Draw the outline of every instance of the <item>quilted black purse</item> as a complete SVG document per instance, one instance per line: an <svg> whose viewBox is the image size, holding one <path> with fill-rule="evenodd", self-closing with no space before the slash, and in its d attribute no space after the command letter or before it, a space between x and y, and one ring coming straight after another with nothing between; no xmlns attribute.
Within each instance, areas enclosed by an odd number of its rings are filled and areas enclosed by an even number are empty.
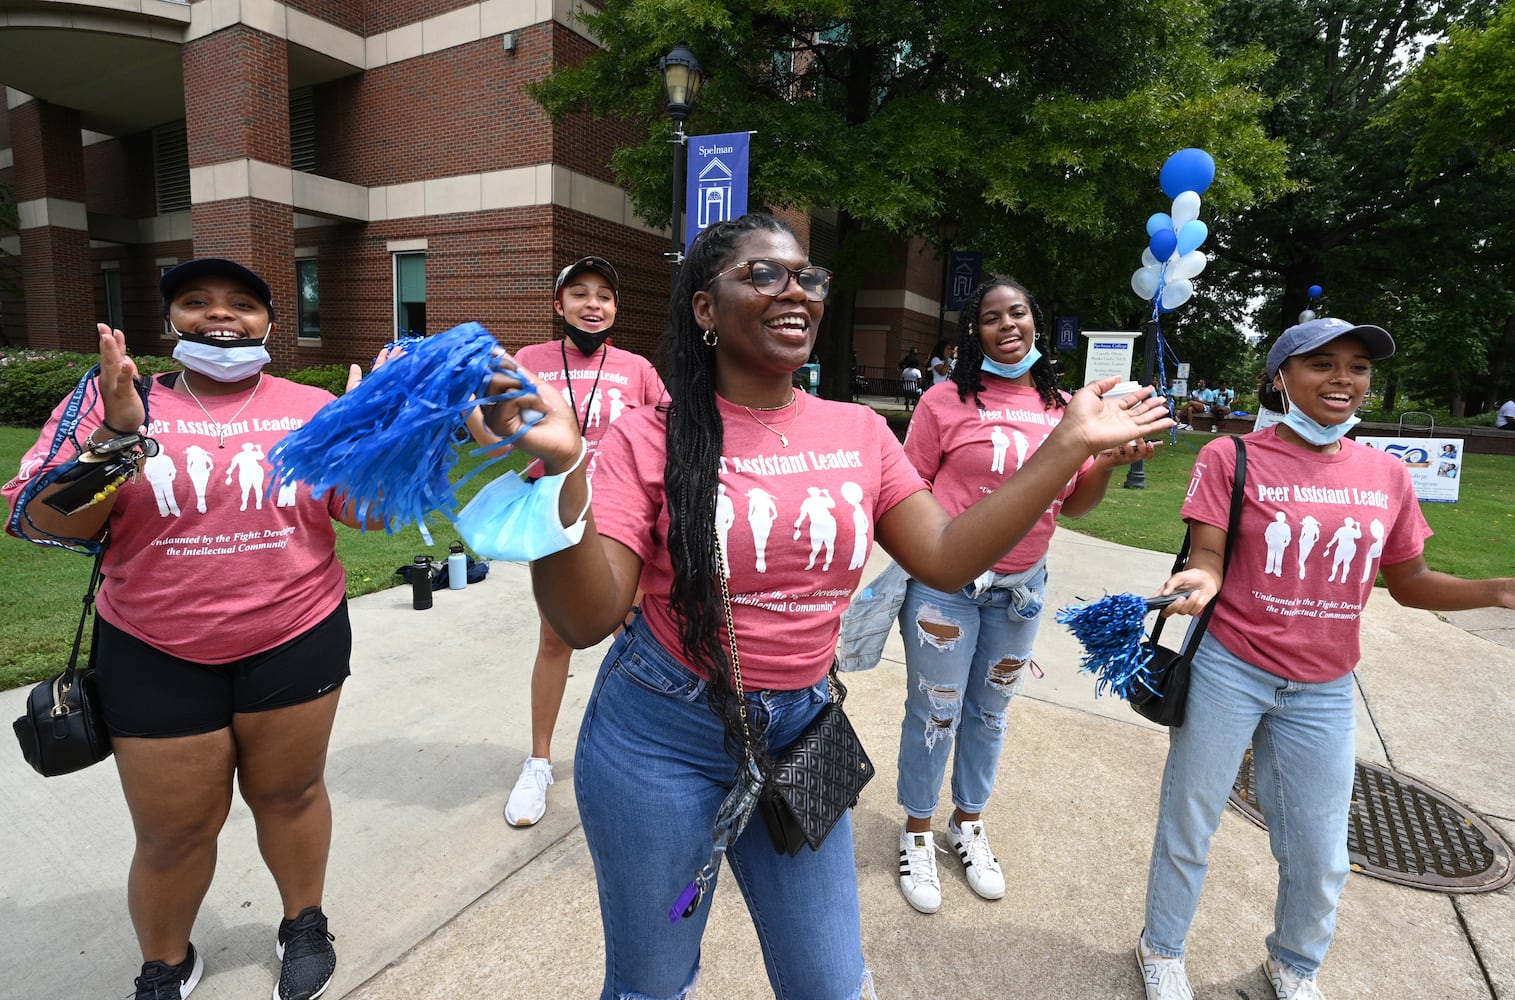
<svg viewBox="0 0 1515 1000"><path fill-rule="evenodd" d="M1149 636L1141 645L1152 657L1145 668L1146 680L1144 684L1136 684L1128 696L1128 702L1137 713L1158 724L1174 728L1183 726L1193 657L1205 633L1218 596L1206 605L1190 630L1180 652L1161 646L1159 640L1166 618L1159 617ZM1234 540L1240 529L1240 518L1245 486L1246 457L1244 444L1240 437L1233 437L1236 448L1236 462L1228 520L1227 540L1223 557L1223 573L1228 570ZM1191 546L1191 531L1187 528L1171 572L1176 573L1185 567Z"/></svg>
<svg viewBox="0 0 1515 1000"><path fill-rule="evenodd" d="M777 852L793 857L806 845L817 851L845 812L857 803L862 790L876 771L843 709L846 689L839 681L834 661L827 680L832 698L793 744L774 755L774 767L764 782L757 806ZM747 753L752 754L730 596L724 573L720 573L723 602L731 647L732 679L741 712Z"/></svg>
<svg viewBox="0 0 1515 1000"><path fill-rule="evenodd" d="M105 725L93 670L94 642L92 631L89 661L82 670L78 664L84 631L93 607L94 594L101 575L102 548L96 560L67 669L34 686L28 697L25 714L15 720L13 728L26 761L40 774L47 776L67 774L100 762L112 753L110 737Z"/></svg>

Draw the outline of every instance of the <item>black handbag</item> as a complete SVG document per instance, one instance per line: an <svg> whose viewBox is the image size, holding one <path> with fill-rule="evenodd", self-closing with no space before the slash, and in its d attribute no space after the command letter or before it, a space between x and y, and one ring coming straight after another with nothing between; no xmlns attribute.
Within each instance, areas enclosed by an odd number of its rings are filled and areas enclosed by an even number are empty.
<svg viewBox="0 0 1515 1000"><path fill-rule="evenodd" d="M828 678L831 699L795 742L774 756L774 768L764 781L757 805L777 852L794 857L805 845L817 851L845 812L856 804L863 788L876 772L842 707L846 692L833 662ZM719 573L731 651L733 684L741 713L746 753L753 754L751 735L747 727L746 708L730 597L724 573ZM721 546L717 535L717 553Z"/></svg>
<svg viewBox="0 0 1515 1000"><path fill-rule="evenodd" d="M96 558L80 621L67 668L33 688L28 697L25 714L15 720L13 728L26 761L40 774L47 776L67 774L100 762L112 753L110 737L106 728L93 667L95 650L93 629L88 662L82 670L78 663L84 630L93 608L94 594L101 575L102 548Z"/></svg>
<svg viewBox="0 0 1515 1000"><path fill-rule="evenodd" d="M1193 657L1198 649L1219 596L1218 593L1206 606L1190 630L1181 650L1176 651L1160 645L1159 641L1166 619L1159 617L1149 636L1142 644L1143 652L1152 654L1146 669L1146 683L1134 685L1127 701L1137 713L1155 723L1174 728L1183 726ZM1234 541L1240 529L1240 519L1245 487L1246 453L1241 437L1233 437L1236 448L1236 462L1228 520L1227 538L1223 558L1223 576L1228 569ZM1191 531L1187 528L1171 572L1176 573L1185 567L1191 545Z"/></svg>

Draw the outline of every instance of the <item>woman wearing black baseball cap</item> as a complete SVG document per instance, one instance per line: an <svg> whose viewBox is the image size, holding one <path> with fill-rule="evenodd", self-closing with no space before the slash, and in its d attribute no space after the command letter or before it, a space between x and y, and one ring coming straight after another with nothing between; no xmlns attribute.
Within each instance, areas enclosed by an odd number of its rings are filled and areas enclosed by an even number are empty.
<svg viewBox="0 0 1515 1000"><path fill-rule="evenodd" d="M137 842L128 881L128 905L143 957L136 998L188 997L205 967L189 936L215 869L217 841L237 787L254 816L260 848L279 891L283 917L274 939L282 970L273 996L289 1000L314 997L329 983L337 960L321 903L333 821L323 775L328 743L351 649L344 572L335 555L334 521L359 526L340 496L314 497L304 484L269 481L266 456L290 428L301 425L333 398L328 392L267 374L267 341L275 330L273 297L265 279L236 261L201 257L168 270L160 284L182 371L156 376L141 391L123 332L99 324L100 370L92 403L75 415L60 403L22 466L30 475L5 487L6 499L25 504L10 529L31 540L109 540L97 600L97 681ZM133 481L68 515L48 506L51 485L21 498L30 482L49 473L48 446L61 424L86 449L139 433L159 444Z"/></svg>

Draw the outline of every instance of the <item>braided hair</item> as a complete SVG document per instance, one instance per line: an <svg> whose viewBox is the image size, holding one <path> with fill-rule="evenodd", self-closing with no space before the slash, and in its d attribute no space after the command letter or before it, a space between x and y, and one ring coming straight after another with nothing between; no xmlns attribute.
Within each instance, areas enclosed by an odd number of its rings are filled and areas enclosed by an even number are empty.
<svg viewBox="0 0 1515 1000"><path fill-rule="evenodd" d="M1039 347L1046 344L1045 324L1041 309L1032 293L1019 282L1009 278L993 277L980 283L967 298L959 314L958 361L950 376L956 384L960 401L965 401L972 393L975 406L983 407L979 395L984 386L980 364L985 356L979 334L978 320L983 298L992 288L1005 287L1021 292L1028 304L1034 321L1035 341ZM1030 369L1033 384L1048 409L1061 408L1066 404L1045 351Z"/></svg>
<svg viewBox="0 0 1515 1000"><path fill-rule="evenodd" d="M670 518L668 545L674 575L668 601L681 630L681 647L688 660L708 674L708 703L725 728L727 752L736 760L743 760L744 742L740 708L731 679L729 659L719 633L725 617L720 560L716 550L715 507L724 426L716 402L716 355L695 319L691 300L724 268L730 266L738 245L750 234L767 231L795 236L786 224L767 214L751 213L733 220L718 222L699 235L681 267L670 301L668 325L663 336L662 350L670 402L667 406L665 489ZM751 749L766 773L768 762L757 746Z"/></svg>

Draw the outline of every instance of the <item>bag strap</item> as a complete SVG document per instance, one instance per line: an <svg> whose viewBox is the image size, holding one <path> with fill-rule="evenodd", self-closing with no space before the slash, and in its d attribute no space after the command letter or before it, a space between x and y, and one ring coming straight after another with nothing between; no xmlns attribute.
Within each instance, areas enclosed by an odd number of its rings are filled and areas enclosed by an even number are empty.
<svg viewBox="0 0 1515 1000"><path fill-rule="evenodd" d="M63 679L64 687L71 686L78 671L78 662L84 631L94 607L95 594L102 575L102 566L105 550L108 544L108 532L100 541L100 550L96 553L90 581L82 601L83 605L80 619L69 660ZM89 662L93 664L94 654L94 640L92 631L92 642Z"/></svg>
<svg viewBox="0 0 1515 1000"><path fill-rule="evenodd" d="M1236 459L1228 518L1228 526L1223 559L1223 580L1228 571L1235 540L1240 530L1241 514L1245 491L1246 469L1246 454L1244 442L1240 436L1232 436L1236 449ZM1193 656L1205 633L1219 593L1207 603L1186 639L1182 652L1186 656ZM1192 530L1187 524L1185 534L1170 575L1175 574L1184 568L1190 551ZM1150 634L1149 640L1155 645L1160 637L1166 618L1159 617Z"/></svg>

